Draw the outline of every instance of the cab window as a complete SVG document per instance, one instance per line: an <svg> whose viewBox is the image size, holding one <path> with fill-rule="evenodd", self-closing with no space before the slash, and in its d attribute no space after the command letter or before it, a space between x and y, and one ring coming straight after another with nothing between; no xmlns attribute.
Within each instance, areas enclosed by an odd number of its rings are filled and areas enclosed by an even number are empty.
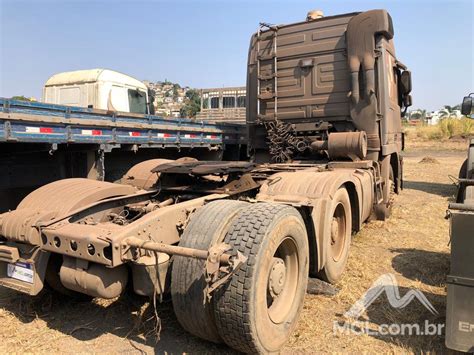
<svg viewBox="0 0 474 355"><path fill-rule="evenodd" d="M128 93L129 109L131 113L135 113L146 114L147 110L146 93L142 91L138 90L128 89Z"/></svg>

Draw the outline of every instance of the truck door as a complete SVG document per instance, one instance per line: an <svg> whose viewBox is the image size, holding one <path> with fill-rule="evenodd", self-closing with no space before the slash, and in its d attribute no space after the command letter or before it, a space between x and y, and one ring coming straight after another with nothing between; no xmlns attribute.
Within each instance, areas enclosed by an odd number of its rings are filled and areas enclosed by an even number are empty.
<svg viewBox="0 0 474 355"><path fill-rule="evenodd" d="M115 111L130 112L129 107L128 89L125 87L116 85L112 85L109 94L107 105L107 109Z"/></svg>

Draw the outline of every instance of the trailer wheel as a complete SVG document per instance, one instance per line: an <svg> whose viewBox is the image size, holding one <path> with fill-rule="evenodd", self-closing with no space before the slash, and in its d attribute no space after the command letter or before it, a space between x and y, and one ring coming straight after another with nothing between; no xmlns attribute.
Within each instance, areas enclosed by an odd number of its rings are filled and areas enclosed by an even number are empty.
<svg viewBox="0 0 474 355"><path fill-rule="evenodd" d="M204 290L206 286L204 269L205 261L188 257L174 256L173 260L171 280L171 293L174 311L181 326L190 333L201 338L218 343L222 341L216 328L212 302L204 302ZM230 200L222 200L209 203L195 212L180 239L179 246L206 250L217 242L222 241L233 220L241 209L247 207L248 203Z"/></svg>
<svg viewBox="0 0 474 355"><path fill-rule="evenodd" d="M319 275L322 279L330 283L336 283L341 277L347 263L351 240L352 218L350 200L347 190L344 188L339 188L335 194L332 203L330 225L330 237L327 239L325 247L325 264Z"/></svg>
<svg viewBox="0 0 474 355"><path fill-rule="evenodd" d="M215 297L216 321L220 335L225 342L233 348L246 353L265 353L278 351L285 343L294 329L301 311L306 290L309 266L309 250L306 228L300 213L291 206L266 203L258 203L241 211L225 238L225 242L248 257L248 261L238 269L227 284L218 289Z"/></svg>

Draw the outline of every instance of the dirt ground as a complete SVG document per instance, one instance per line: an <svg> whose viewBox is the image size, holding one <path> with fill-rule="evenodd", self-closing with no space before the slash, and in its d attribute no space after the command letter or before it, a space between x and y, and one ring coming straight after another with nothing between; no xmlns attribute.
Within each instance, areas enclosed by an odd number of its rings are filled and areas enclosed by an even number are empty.
<svg viewBox="0 0 474 355"><path fill-rule="evenodd" d="M465 142L442 144L438 142L426 142L408 147L405 156L405 189L396 199L396 205L389 220L385 222L369 222L353 239L347 272L337 287L341 291L335 296L307 295L301 320L283 353L391 352L445 352L444 336L390 336L343 334L334 331L334 322L344 322L343 314L357 301L379 276L388 273L395 274L402 296L411 289L421 290L439 314L433 315L415 300L405 308L398 310L391 307L383 294L371 305L363 317L371 327L387 323L423 323L427 320L435 324L444 324L446 296L445 281L449 266L449 243L448 221L444 219L448 203L456 191L449 175L456 176L464 158ZM46 291L34 299L0 288L0 353L48 352L85 353L160 353L229 352L228 348L202 341L184 332L175 319L170 301L166 300L157 308L162 321L161 339L156 345L152 334L155 326L150 305L146 299L127 294L116 300L108 302L102 300L84 301L71 300ZM426 156L433 157L426 163L419 163Z"/></svg>

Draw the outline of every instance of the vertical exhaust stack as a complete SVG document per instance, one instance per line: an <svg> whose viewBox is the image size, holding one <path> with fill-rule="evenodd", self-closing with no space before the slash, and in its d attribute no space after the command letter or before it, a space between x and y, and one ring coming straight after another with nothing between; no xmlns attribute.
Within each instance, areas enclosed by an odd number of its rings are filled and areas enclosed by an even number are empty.
<svg viewBox="0 0 474 355"><path fill-rule="evenodd" d="M321 10L312 10L307 13L306 21L313 21L324 17L323 11Z"/></svg>

